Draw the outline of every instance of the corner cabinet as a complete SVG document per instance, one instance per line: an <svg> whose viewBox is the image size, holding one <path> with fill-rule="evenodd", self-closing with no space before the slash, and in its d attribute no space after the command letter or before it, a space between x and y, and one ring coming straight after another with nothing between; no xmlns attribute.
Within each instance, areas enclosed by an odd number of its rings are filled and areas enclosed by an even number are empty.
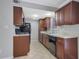
<svg viewBox="0 0 79 59"><path fill-rule="evenodd" d="M14 57L23 56L27 55L28 51L29 53L30 47L30 36L14 36L13 39L13 53Z"/></svg>
<svg viewBox="0 0 79 59"><path fill-rule="evenodd" d="M58 59L78 59L78 56L77 51L78 53L77 48L77 38L65 38L67 39L61 38L57 38L56 45L56 55Z"/></svg>
<svg viewBox="0 0 79 59"><path fill-rule="evenodd" d="M14 18L14 24L15 26L19 26L22 25L23 22L22 17L22 8L20 7L15 6L14 5L13 10L14 16L13 14Z"/></svg>

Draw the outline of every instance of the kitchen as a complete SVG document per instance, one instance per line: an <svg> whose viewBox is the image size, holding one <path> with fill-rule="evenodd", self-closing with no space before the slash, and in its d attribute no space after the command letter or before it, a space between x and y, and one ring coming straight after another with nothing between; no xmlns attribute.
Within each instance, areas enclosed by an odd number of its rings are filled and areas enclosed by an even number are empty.
<svg viewBox="0 0 79 59"><path fill-rule="evenodd" d="M24 1L19 1L15 0L14 2L16 3L12 3L10 7L12 12L13 9L13 12L13 21L11 20L11 22L11 23L8 23L9 22L8 20L7 23L6 25L3 20L0 26L4 26L1 29L1 30L6 29L3 31L6 31L5 34L6 32L5 36L6 34L5 38L8 36L8 38L11 34L11 37L13 37L13 41L8 40L7 42L4 39L1 43L0 47L2 44L2 42L4 42L5 41L6 43L0 50L0 54L2 53L4 54L0 55L0 58L3 58L8 56L9 57L16 59L32 59L34 58L39 59L43 58L44 59L78 59L79 57L78 58L79 52L78 47L79 43L77 42L79 42L78 37L79 39L79 32L78 34L79 28L78 29L79 25L79 17L78 19L79 9L79 2L73 1L68 0L68 3L66 0L65 2L62 0L62 2L58 4L62 5L61 6L61 8L55 8L57 5L54 7L53 8L49 7L45 8L46 6L38 5L39 4L34 4L32 3L33 1L29 3L28 1L28 3ZM39 16L35 14L30 17L32 18L28 17L29 18L25 17L29 15L26 14L31 14L27 11L30 11L32 13L36 13L36 9L37 11L38 9L37 13L42 13L41 15L41 17L37 17ZM9 42L10 45L10 42L11 42L11 45L8 46L10 49L10 52L9 49L5 48L4 50L4 46L5 47L7 47L7 46L8 41L10 41ZM9 10L8 12L9 12L8 15L9 15L8 17L6 17L7 20L8 18L10 16L9 13L10 14ZM47 14L43 13L44 12L50 12ZM52 13L52 16L48 16L50 15L49 13ZM4 12L5 9L0 9ZM4 14L2 14L4 17L6 14L6 12L5 15ZM8 5L10 4L6 4L4 7L7 5ZM5 19L3 16L3 18L0 19ZM13 49L10 47L13 46L13 48ZM11 26L13 26L13 30L12 28ZM8 10L9 7L6 9ZM14 8L12 9L12 6ZM1 39L3 37L2 35ZM37 6L39 7L34 7ZM8 32L7 31L9 31L9 34ZM13 31L15 32L10 32ZM6 53L8 53L9 51L9 54ZM9 2L11 2L10 0ZM34 9L35 11L33 11ZM10 25L8 24L12 24ZM7 36L7 32L8 34ZM5 53L3 53L4 51ZM63 4L64 3L66 4ZM37 18L34 18L35 17ZM8 29L9 28L11 29ZM13 33L13 36L12 35ZM35 42L36 41L38 42ZM12 44L13 43L13 45Z"/></svg>

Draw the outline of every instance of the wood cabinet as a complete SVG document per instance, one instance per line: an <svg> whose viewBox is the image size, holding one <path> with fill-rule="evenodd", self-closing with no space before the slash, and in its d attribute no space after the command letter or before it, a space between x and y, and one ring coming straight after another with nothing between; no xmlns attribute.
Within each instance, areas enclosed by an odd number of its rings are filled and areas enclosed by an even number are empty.
<svg viewBox="0 0 79 59"><path fill-rule="evenodd" d="M72 21L74 20L71 19L72 15L72 3L68 4L68 5L64 7L64 18L65 24L72 24Z"/></svg>
<svg viewBox="0 0 79 59"><path fill-rule="evenodd" d="M49 39L48 35L46 35L46 39L45 44L46 48L50 49L49 48Z"/></svg>
<svg viewBox="0 0 79 59"><path fill-rule="evenodd" d="M14 13L13 11L14 15L13 14L14 18L14 24L15 26L19 26L23 24L22 15L22 9L23 8L19 7L14 6L13 9Z"/></svg>
<svg viewBox="0 0 79 59"><path fill-rule="evenodd" d="M56 45L56 55L58 59L78 59L78 58L77 51L78 53L77 48L77 38L66 38L68 39L61 38L57 38Z"/></svg>
<svg viewBox="0 0 79 59"><path fill-rule="evenodd" d="M64 9L62 9L64 8L60 9L60 25L63 25L65 23L64 18Z"/></svg>
<svg viewBox="0 0 79 59"><path fill-rule="evenodd" d="M29 36L14 36L13 43L13 53L14 57L22 56L27 55L28 51L29 53L30 47L30 40Z"/></svg>
<svg viewBox="0 0 79 59"><path fill-rule="evenodd" d="M50 17L45 17L47 18L40 19L39 22L39 27L40 31L45 31L50 28Z"/></svg>
<svg viewBox="0 0 79 59"><path fill-rule="evenodd" d="M43 38L42 42L43 40L42 44L47 48L49 48L49 39L48 35L44 34L43 33L43 37L42 40Z"/></svg>
<svg viewBox="0 0 79 59"><path fill-rule="evenodd" d="M41 32L39 35L39 40L42 44L43 40L43 34Z"/></svg>
<svg viewBox="0 0 79 59"><path fill-rule="evenodd" d="M59 11L60 10L56 11L56 25L60 25L60 12Z"/></svg>
<svg viewBox="0 0 79 59"><path fill-rule="evenodd" d="M57 54L56 52L57 55L57 58L60 59L64 59L64 40L60 38L57 38L56 47L57 52L56 50Z"/></svg>
<svg viewBox="0 0 79 59"><path fill-rule="evenodd" d="M62 8L63 9L59 9L56 13L56 24L60 26L64 24L64 9Z"/></svg>
<svg viewBox="0 0 79 59"><path fill-rule="evenodd" d="M72 17L71 17L73 21L73 23L75 23L79 24L79 15L78 17L79 13L79 2L73 2L72 5L72 10L73 14L72 12ZM76 20L76 21L75 22L75 20Z"/></svg>
<svg viewBox="0 0 79 59"><path fill-rule="evenodd" d="M43 31L47 30L45 26L45 21L44 23L45 20L44 19L40 19L39 22L39 27L40 31Z"/></svg>
<svg viewBox="0 0 79 59"><path fill-rule="evenodd" d="M78 14L79 16L79 10L78 12L79 8L79 2L71 1L73 2L71 2L65 6L60 9L56 11L56 22L58 26L62 25L66 25L79 24L79 19Z"/></svg>
<svg viewBox="0 0 79 59"><path fill-rule="evenodd" d="M48 35L41 33L40 32L40 37L39 41L47 48L49 48L49 39Z"/></svg>

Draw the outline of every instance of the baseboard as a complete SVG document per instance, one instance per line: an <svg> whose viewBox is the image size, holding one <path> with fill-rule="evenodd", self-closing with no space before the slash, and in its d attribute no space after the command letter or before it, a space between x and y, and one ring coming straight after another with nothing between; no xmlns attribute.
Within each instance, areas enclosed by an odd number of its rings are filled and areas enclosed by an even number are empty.
<svg viewBox="0 0 79 59"><path fill-rule="evenodd" d="M9 57L6 57L1 59L13 59L13 56Z"/></svg>

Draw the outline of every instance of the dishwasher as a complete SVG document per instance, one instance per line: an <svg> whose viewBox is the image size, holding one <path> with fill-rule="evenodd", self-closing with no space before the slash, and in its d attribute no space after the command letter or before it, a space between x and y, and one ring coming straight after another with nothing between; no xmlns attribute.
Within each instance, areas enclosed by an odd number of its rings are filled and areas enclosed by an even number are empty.
<svg viewBox="0 0 79 59"><path fill-rule="evenodd" d="M55 57L56 55L56 37L50 36L49 37L49 50Z"/></svg>

